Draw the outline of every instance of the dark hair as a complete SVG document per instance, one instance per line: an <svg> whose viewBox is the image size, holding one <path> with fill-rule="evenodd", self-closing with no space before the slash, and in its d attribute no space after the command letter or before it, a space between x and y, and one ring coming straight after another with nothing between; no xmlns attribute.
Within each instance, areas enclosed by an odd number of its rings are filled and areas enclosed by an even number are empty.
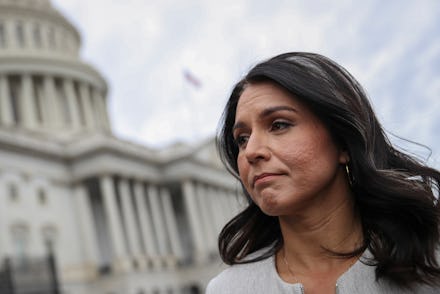
<svg viewBox="0 0 440 294"><path fill-rule="evenodd" d="M295 52L282 54L254 66L244 78L235 85L223 114L217 139L217 145L222 159L228 170L239 180L237 162L238 148L235 143L232 134L238 100L247 85L263 82L272 82L283 88L310 108L313 113L323 122L337 143L347 151L350 157L349 166L351 170L354 201L362 223L364 238L364 245L352 252L339 254L346 257L357 255L367 248L373 255L372 265L376 265L376 279L384 278L397 285L409 288L419 283L435 284L440 282L440 270L436 257L440 239L439 229L440 215L438 196L440 180L440 172L426 165L417 159L394 148L387 137L372 108L362 87L348 71L328 58L314 53ZM283 242L278 219L264 214L252 201L243 186L243 191L248 201L248 206L224 226L219 236L219 250L224 263L231 264L253 262L269 257L279 249ZM270 248L256 257L243 259L247 255L265 247Z"/></svg>

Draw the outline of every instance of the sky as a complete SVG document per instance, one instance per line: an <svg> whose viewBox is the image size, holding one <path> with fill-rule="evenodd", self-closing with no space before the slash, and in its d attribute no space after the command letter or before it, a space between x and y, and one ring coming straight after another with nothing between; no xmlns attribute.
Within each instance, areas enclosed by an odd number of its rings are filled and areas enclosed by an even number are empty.
<svg viewBox="0 0 440 294"><path fill-rule="evenodd" d="M100 71L109 84L108 102L113 129L118 137L154 148L160 148L178 142L195 144L214 136L224 106L234 84L256 63L280 53L291 51L309 51L326 55L345 67L357 78L367 91L378 116L387 131L398 136L429 146L432 150L431 163L440 168L440 0L368 0L358 1L234 0L214 1L208 0L162 1L138 0L52 0L53 5L78 29L82 37L81 58ZM392 141L425 159L430 151L392 136ZM192 84L185 76L186 71L197 81Z"/></svg>

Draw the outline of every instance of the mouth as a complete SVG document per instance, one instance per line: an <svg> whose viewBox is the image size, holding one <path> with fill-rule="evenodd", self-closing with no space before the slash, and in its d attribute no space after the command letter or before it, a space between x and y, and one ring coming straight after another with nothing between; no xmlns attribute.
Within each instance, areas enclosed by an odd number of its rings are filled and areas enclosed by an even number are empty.
<svg viewBox="0 0 440 294"><path fill-rule="evenodd" d="M253 183L252 181L254 187L259 184L264 182L268 181L274 177L281 175L278 173L264 173L254 176L253 181Z"/></svg>

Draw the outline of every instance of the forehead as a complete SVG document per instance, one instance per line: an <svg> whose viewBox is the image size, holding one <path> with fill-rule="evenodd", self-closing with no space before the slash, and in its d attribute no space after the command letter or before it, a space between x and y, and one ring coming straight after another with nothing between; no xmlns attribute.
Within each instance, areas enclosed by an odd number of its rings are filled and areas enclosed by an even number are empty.
<svg viewBox="0 0 440 294"><path fill-rule="evenodd" d="M248 84L241 95L239 99L237 104L236 115L236 119L239 118L240 114L249 112L254 113L254 111L261 110L272 107L285 105L286 106L290 106L298 110L303 110L305 107L298 99L283 88L273 83L267 82L262 83L254 84Z"/></svg>

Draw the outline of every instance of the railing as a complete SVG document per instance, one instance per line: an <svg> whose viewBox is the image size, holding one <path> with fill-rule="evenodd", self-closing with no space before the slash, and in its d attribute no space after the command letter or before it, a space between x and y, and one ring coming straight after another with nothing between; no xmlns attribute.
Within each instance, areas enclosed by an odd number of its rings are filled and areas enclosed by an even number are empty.
<svg viewBox="0 0 440 294"><path fill-rule="evenodd" d="M13 289L12 272L11 270L10 259L6 257L1 268L0 269L0 293L9 294L15 294L14 290Z"/></svg>
<svg viewBox="0 0 440 294"><path fill-rule="evenodd" d="M14 258L6 258L0 270L0 294L60 294L56 271L54 256L50 255L42 258L22 258L18 259Z"/></svg>

